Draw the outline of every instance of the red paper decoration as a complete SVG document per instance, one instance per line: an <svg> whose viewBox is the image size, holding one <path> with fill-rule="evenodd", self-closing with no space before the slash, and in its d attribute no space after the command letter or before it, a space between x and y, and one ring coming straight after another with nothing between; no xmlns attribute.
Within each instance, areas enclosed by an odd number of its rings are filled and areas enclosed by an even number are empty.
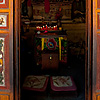
<svg viewBox="0 0 100 100"><path fill-rule="evenodd" d="M44 7L45 5L45 12L48 13L49 13L50 9L50 5L49 0L45 0L44 3L45 1Z"/></svg>

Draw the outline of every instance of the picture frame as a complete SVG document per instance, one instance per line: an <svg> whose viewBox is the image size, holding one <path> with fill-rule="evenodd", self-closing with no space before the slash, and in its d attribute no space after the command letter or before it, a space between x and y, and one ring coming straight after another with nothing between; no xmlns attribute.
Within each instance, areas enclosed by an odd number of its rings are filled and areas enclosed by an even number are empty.
<svg viewBox="0 0 100 100"><path fill-rule="evenodd" d="M0 13L0 29L8 29L9 28L9 24L8 21L9 23L8 19L9 19L8 13Z"/></svg>
<svg viewBox="0 0 100 100"><path fill-rule="evenodd" d="M0 8L8 8L9 6L9 0L0 0Z"/></svg>

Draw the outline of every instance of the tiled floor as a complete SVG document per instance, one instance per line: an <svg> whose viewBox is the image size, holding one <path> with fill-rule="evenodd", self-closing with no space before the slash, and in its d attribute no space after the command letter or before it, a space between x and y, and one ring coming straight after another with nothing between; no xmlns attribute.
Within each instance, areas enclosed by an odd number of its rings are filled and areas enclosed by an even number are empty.
<svg viewBox="0 0 100 100"><path fill-rule="evenodd" d="M75 57L71 56L68 59L68 65L62 65L60 66L59 64L59 69L56 71L41 71L40 67L35 66L34 61L32 58L32 54L33 56L32 52L25 52L21 53L21 100L85 100L85 66L84 57L78 56L79 57L73 56ZM48 91L47 91L45 96L39 96L39 94L34 94L34 92L32 91L23 91L22 86L24 79L27 75L37 75L37 74L41 75L39 74L54 75L65 75L69 76L68 75L72 76L74 80L78 90L78 96L74 98L72 95L69 99L69 97L60 97L62 96L58 97L60 96L56 97L51 97L49 91L49 88L48 90Z"/></svg>

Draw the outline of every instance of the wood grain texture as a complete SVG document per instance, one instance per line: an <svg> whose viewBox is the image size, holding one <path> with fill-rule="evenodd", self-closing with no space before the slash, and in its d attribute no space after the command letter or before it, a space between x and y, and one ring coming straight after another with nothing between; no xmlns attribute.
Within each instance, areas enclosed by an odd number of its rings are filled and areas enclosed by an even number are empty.
<svg viewBox="0 0 100 100"><path fill-rule="evenodd" d="M97 8L100 8L100 0L97 0Z"/></svg>
<svg viewBox="0 0 100 100"><path fill-rule="evenodd" d="M3 95L0 95L0 100L10 100L10 99L9 95L5 94L1 94Z"/></svg>
<svg viewBox="0 0 100 100"><path fill-rule="evenodd" d="M100 90L100 34L98 34L97 37L97 69L96 82L96 89L99 90Z"/></svg>
<svg viewBox="0 0 100 100"><path fill-rule="evenodd" d="M8 8L9 6L9 0L4 0L0 1L0 8Z"/></svg>
<svg viewBox="0 0 100 100"><path fill-rule="evenodd" d="M93 86L92 91L92 100L99 100L100 98L99 99L100 91L100 84L99 86L100 82L100 73L99 75L100 71L99 73L100 69L100 63L99 59L100 61L99 55L100 57L100 42L99 44L100 40L100 29L99 31L100 27L100 14L99 16L100 12L100 9L98 9L99 7L100 2L99 4L100 1L98 0L93 0L93 63L92 61L93 65L92 71L93 69L92 73L93 71L92 77L93 81L92 82L92 88Z"/></svg>
<svg viewBox="0 0 100 100"><path fill-rule="evenodd" d="M9 76L10 78L9 71L10 69L8 65L9 65L9 36L6 34L0 34L0 37L4 38L4 51L3 56L4 56L3 60L4 70L4 75L5 85L4 86L0 86L0 89L5 90L9 90L10 88L10 83Z"/></svg>
<svg viewBox="0 0 100 100"><path fill-rule="evenodd" d="M4 74L5 82L5 86L0 86L0 100L14 100L13 95L14 97L13 85L14 87L13 82L13 33L14 35L13 30L13 0L2 0L5 1L3 5L1 1L0 6L0 15L3 16L1 15L5 15L7 16L7 20L6 20L7 22L6 26L8 27L5 28L1 26L0 29L0 38L4 38L4 60L3 60L5 68Z"/></svg>
<svg viewBox="0 0 100 100"><path fill-rule="evenodd" d="M15 16L14 17L15 21L14 19L14 73L15 73L14 77L15 89L14 87L15 91L15 98L14 96L15 100L20 100L20 26L21 28L20 24L21 26L21 21L19 20L21 20L20 16L21 4L20 5L21 1L19 0L14 0L14 9L15 7L14 11L14 15L17 15Z"/></svg>
<svg viewBox="0 0 100 100"><path fill-rule="evenodd" d="M42 56L42 69L57 69L58 67L58 61L59 63L58 54L56 53L43 53Z"/></svg>
<svg viewBox="0 0 100 100"><path fill-rule="evenodd" d="M97 16L97 28L100 29L100 13L98 13Z"/></svg>
<svg viewBox="0 0 100 100"><path fill-rule="evenodd" d="M100 100L100 95L97 95L96 98L96 100Z"/></svg>

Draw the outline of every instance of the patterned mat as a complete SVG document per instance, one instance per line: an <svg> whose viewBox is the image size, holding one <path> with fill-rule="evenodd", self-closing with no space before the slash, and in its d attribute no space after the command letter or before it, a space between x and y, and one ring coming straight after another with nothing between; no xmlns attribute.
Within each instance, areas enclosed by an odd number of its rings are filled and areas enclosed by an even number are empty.
<svg viewBox="0 0 100 100"><path fill-rule="evenodd" d="M24 89L38 91L45 91L47 86L48 80L48 76L38 76L30 75L32 76L27 76L24 82L23 87Z"/></svg>
<svg viewBox="0 0 100 100"><path fill-rule="evenodd" d="M50 78L51 84L51 89L55 91L76 91L77 89L77 88L72 77L70 76L53 76Z"/></svg>

